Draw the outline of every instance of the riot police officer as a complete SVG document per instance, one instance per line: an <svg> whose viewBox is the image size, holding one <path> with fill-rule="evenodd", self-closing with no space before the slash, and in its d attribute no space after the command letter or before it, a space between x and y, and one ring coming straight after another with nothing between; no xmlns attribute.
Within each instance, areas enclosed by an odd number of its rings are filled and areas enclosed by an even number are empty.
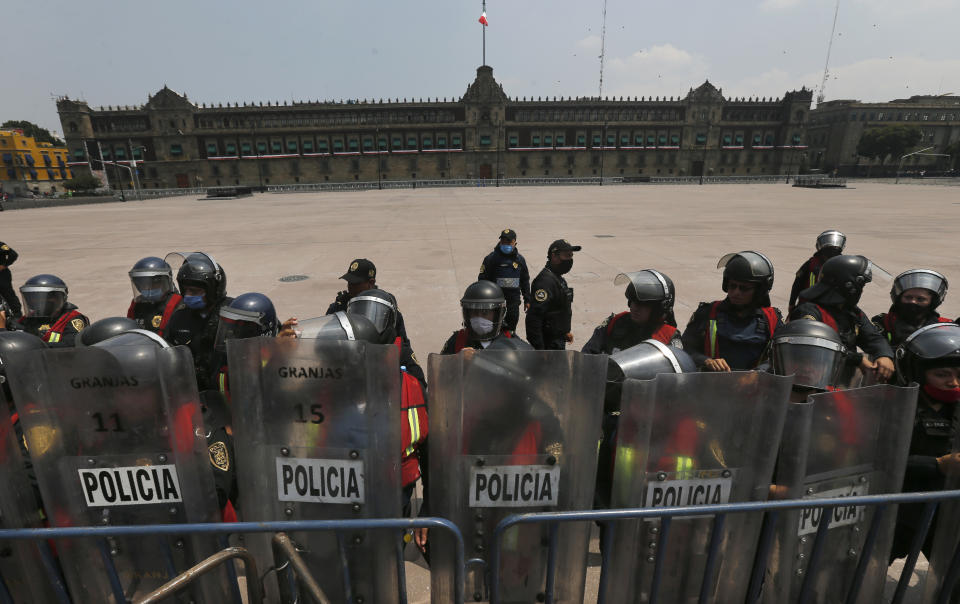
<svg viewBox="0 0 960 604"><path fill-rule="evenodd" d="M340 311L346 311L351 298L372 289L378 289L376 281L377 270L373 262L364 258L359 258L352 261L347 270L340 278L347 282L347 289L339 292L334 302L330 304L325 314L330 315ZM402 313L397 308L396 324L395 328L397 335L403 339L406 344L412 346L406 332Z"/></svg>
<svg viewBox="0 0 960 604"><path fill-rule="evenodd" d="M212 380L216 390L229 402L229 372L227 364L226 344L227 340L266 336L267 337L276 337L280 328L275 308L270 298L263 294L249 291L233 299L219 308L219 320L215 341L215 360L216 374Z"/></svg>
<svg viewBox="0 0 960 604"><path fill-rule="evenodd" d="M0 242L0 308L2 308L5 302L10 311L7 319L16 319L20 317L22 313L22 307L12 287L12 275L9 268L18 258L18 253L5 243Z"/></svg>
<svg viewBox="0 0 960 604"><path fill-rule="evenodd" d="M619 274L613 282L617 285L627 284L625 293L628 303L628 311L612 314L597 327L589 341L584 345L582 352L592 354L609 354L632 347L641 342L651 338L674 347L682 348L681 338L673 311L675 296L675 289L672 280L662 272L652 269L645 269L640 271Z"/></svg>
<svg viewBox="0 0 960 604"><path fill-rule="evenodd" d="M946 278L938 272L927 269L912 269L902 273L895 278L890 293L892 305L887 313L882 313L873 317L872 321L888 340L892 347L896 347L917 329L928 324L951 321L940 316L936 310L945 298L948 286Z"/></svg>
<svg viewBox="0 0 960 604"><path fill-rule="evenodd" d="M722 256L716 268L723 268L722 290L728 294L724 300L701 303L692 316L682 336L683 347L702 370L715 371L748 370L758 366L775 331L783 323L780 310L771 306L769 295L774 279L774 269L769 259L759 252L746 251Z"/></svg>
<svg viewBox="0 0 960 604"><path fill-rule="evenodd" d="M788 307L788 313L793 311L797 303L800 292L816 284L819 278L820 269L827 260L842 253L846 242L846 236L838 230L828 230L821 233L816 239L816 251L798 270L791 290Z"/></svg>
<svg viewBox="0 0 960 604"><path fill-rule="evenodd" d="M184 301L173 314L167 327L167 340L173 345L184 345L189 347L193 355L199 391L216 389L211 379L216 369L215 358L215 343L219 321L219 308L231 301L226 292L226 275L224 269L207 253L195 252L187 255L177 273L177 283Z"/></svg>
<svg viewBox="0 0 960 604"><path fill-rule="evenodd" d="M915 382L921 386L917 402L916 416L902 492L943 490L947 475L960 473L960 456L952 446L957 434L956 405L960 397L960 326L950 323L935 323L921 328L906 338L896 352L896 368L900 385L906 385ZM921 527L922 504L902 504L899 508L891 559L907 556L912 540ZM934 532L931 528L922 547L926 557L930 556Z"/></svg>
<svg viewBox="0 0 960 604"><path fill-rule="evenodd" d="M567 343L574 341L571 329L573 291L562 276L571 270L573 263L573 253L582 249L579 245L575 246L563 239L558 239L549 245L546 265L534 280L531 286L532 295L531 305L526 316L526 335L531 345L537 350L564 350Z"/></svg>
<svg viewBox="0 0 960 604"><path fill-rule="evenodd" d="M790 319L813 319L827 324L839 334L846 350L845 370L848 377L852 377L854 371L858 365L863 372L876 371L878 377L885 382L893 374L893 351L886 339L857 305L862 294L863 287L872 280L871 264L864 256L840 255L827 260L821 270L820 278L816 285L803 291L800 296L800 304L790 313ZM856 353L857 345L868 354Z"/></svg>
<svg viewBox="0 0 960 604"><path fill-rule="evenodd" d="M771 369L774 374L785 376L794 375L794 390L802 390L804 398L812 390L821 391L834 390L839 386L844 362L845 348L837 332L824 323L813 320L795 320L779 327L774 334L771 347Z"/></svg>
<svg viewBox="0 0 960 604"><path fill-rule="evenodd" d="M509 228L503 230L500 235L499 242L492 252L485 257L481 265L478 280L485 280L494 282L502 289L506 302L506 313L504 321L504 328L510 332L515 332L519 319L519 309L522 297L525 312L530 306L529 300L530 294L530 280L529 273L525 259L516 249L517 235L515 231Z"/></svg>
<svg viewBox="0 0 960 604"><path fill-rule="evenodd" d="M89 324L88 318L79 312L76 306L67 301L68 289L64 281L55 275L42 274L29 278L20 289L25 313L14 326L15 329L21 329L39 337L51 347L72 347L78 334Z"/></svg>
<svg viewBox="0 0 960 604"><path fill-rule="evenodd" d="M126 316L135 320L140 328L155 332L163 338L166 334L167 327L173 314L182 301L182 297L174 287L172 267L164 260L157 257L145 257L136 262L129 273L134 295Z"/></svg>
<svg viewBox="0 0 960 604"><path fill-rule="evenodd" d="M488 280L478 280L466 289L460 301L463 317L463 328L453 333L446 341L440 354L455 354L465 348L484 349L500 341L508 340L514 349L533 349L529 345L511 332L505 325L505 316L507 312L507 301L501 288L496 284Z"/></svg>
<svg viewBox="0 0 960 604"><path fill-rule="evenodd" d="M347 314L358 314L364 316L372 322L378 331L379 337L377 344L395 344L400 349L400 366L426 386L426 377L416 358L409 341L402 338L397 331L397 327L399 315L395 297L390 293L380 289L365 290L361 295L351 297L347 305Z"/></svg>

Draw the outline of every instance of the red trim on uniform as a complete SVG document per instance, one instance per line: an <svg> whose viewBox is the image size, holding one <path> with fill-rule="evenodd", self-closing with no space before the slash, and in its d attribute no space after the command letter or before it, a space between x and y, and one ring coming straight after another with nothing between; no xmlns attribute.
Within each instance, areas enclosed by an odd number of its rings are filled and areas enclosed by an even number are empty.
<svg viewBox="0 0 960 604"><path fill-rule="evenodd" d="M418 457L415 450L416 446L426 438L429 429L426 402L421 384L418 379L406 372L401 372L401 473L402 485L406 486L416 481L421 475ZM417 434L413 435L409 419L410 412L415 408ZM397 348L402 351L402 339L398 336L394 343ZM404 453L410 448L415 449L408 454Z"/></svg>
<svg viewBox="0 0 960 604"><path fill-rule="evenodd" d="M222 522L231 523L238 522L238 518L235 509L230 500L227 500L226 504L221 511L222 513Z"/></svg>
<svg viewBox="0 0 960 604"><path fill-rule="evenodd" d="M62 335L64 330L70 321L78 317L82 316L80 312L76 310L72 310L63 316L41 337L44 342L49 342L49 338L51 334L56 333Z"/></svg>
<svg viewBox="0 0 960 604"><path fill-rule="evenodd" d="M127 318L133 319L135 318L134 313L135 306L136 304L135 300L132 300L127 312Z"/></svg>
<svg viewBox="0 0 960 604"><path fill-rule="evenodd" d="M834 318L826 309L815 303L813 303L814 305L819 311L821 315L821 322L825 323L835 331L839 334L838 324Z"/></svg>
<svg viewBox="0 0 960 604"><path fill-rule="evenodd" d="M169 298L163 312L160 326L157 329L156 333L162 337L165 337L165 330L174 312L181 302L183 297L179 294L174 293Z"/></svg>

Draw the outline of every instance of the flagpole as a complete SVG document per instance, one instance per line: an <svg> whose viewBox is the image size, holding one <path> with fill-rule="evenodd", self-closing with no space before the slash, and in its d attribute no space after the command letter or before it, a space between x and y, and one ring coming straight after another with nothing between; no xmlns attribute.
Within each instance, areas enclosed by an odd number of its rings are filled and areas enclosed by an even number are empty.
<svg viewBox="0 0 960 604"><path fill-rule="evenodd" d="M481 24L482 34L482 65L486 65L485 56L485 38L486 26L483 24ZM485 0L482 0L482 14L485 14Z"/></svg>

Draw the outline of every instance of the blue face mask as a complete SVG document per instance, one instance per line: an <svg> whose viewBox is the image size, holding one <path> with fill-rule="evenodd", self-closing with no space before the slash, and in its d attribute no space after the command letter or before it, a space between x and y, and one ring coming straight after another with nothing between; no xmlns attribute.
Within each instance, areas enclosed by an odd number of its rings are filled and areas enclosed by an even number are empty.
<svg viewBox="0 0 960 604"><path fill-rule="evenodd" d="M204 296L184 296L183 300L186 306L191 309L199 310L204 308L205 306Z"/></svg>
<svg viewBox="0 0 960 604"><path fill-rule="evenodd" d="M151 289L147 290L143 290L140 292L140 296L143 301L152 302L161 300L164 294L164 290L160 289Z"/></svg>
<svg viewBox="0 0 960 604"><path fill-rule="evenodd" d="M505 244L500 244L499 248L502 253L505 254L510 254L514 251L514 246Z"/></svg>

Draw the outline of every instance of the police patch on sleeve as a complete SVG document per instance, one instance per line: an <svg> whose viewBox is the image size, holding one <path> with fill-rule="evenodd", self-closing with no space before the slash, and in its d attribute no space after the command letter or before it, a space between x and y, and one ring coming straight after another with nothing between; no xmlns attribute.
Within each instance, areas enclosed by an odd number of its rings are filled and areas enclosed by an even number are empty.
<svg viewBox="0 0 960 604"><path fill-rule="evenodd" d="M480 270L480 274L483 274L485 271L485 265L483 264L481 264Z"/></svg>
<svg viewBox="0 0 960 604"><path fill-rule="evenodd" d="M156 315L151 319L151 324L153 328L159 328L162 322L162 315Z"/></svg>
<svg viewBox="0 0 960 604"><path fill-rule="evenodd" d="M1 245L0 246L0 250L6 251L10 249L9 245L3 244Z"/></svg>
<svg viewBox="0 0 960 604"><path fill-rule="evenodd" d="M208 447L210 463L219 470L225 472L229 471L230 464L229 455L226 446L222 441L217 441Z"/></svg>
<svg viewBox="0 0 960 604"><path fill-rule="evenodd" d="M548 298L548 294L546 290L542 289L538 289L534 295L535 299L539 302L545 302Z"/></svg>
<svg viewBox="0 0 960 604"><path fill-rule="evenodd" d="M519 267L519 263L517 262L513 262L512 264L514 269L518 269Z"/></svg>
<svg viewBox="0 0 960 604"><path fill-rule="evenodd" d="M85 322L81 319L77 318L72 320L71 323L72 327L78 332L82 331L85 327Z"/></svg>

